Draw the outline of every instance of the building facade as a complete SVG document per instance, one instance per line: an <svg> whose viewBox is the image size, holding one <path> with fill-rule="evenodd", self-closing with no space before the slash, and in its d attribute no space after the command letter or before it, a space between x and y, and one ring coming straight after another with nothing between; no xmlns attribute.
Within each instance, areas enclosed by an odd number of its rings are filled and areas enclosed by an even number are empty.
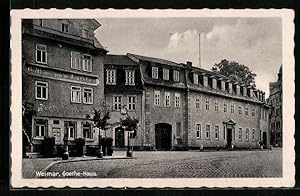
<svg viewBox="0 0 300 196"><path fill-rule="evenodd" d="M277 82L270 82L269 85L269 89L270 95L268 99L269 103L271 106L270 120L271 136L271 144L275 146L282 146L282 65L279 70Z"/></svg>
<svg viewBox="0 0 300 196"><path fill-rule="evenodd" d="M23 102L27 102L32 103L36 111L32 121L32 131L31 135L33 146L33 151L39 152L44 137L55 137L55 143L57 146L66 144L72 146L76 138L85 138L87 145L94 145L98 144L98 134L96 134L91 121L87 116L93 113L93 108L99 108L104 101L103 68L103 62L104 56L107 52L95 38L94 31L101 26L96 20L88 19L81 20L73 19L30 19L22 21L22 86Z"/></svg>

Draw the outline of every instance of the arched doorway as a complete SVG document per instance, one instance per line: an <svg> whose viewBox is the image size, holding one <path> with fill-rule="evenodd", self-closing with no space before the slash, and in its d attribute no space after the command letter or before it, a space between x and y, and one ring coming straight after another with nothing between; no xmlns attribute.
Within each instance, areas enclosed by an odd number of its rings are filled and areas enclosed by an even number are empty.
<svg viewBox="0 0 300 196"><path fill-rule="evenodd" d="M125 147L124 143L125 145L124 129L122 127L118 127L116 128L115 129L115 147L123 148Z"/></svg>
<svg viewBox="0 0 300 196"><path fill-rule="evenodd" d="M160 123L155 125L155 145L157 150L170 150L171 148L171 140L172 126L169 124L164 123Z"/></svg>

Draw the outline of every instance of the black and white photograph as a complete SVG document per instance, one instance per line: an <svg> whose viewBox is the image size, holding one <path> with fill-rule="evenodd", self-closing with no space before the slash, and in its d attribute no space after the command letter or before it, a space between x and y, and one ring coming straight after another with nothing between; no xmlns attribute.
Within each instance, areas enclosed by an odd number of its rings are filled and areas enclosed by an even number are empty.
<svg viewBox="0 0 300 196"><path fill-rule="evenodd" d="M290 187L294 185L294 99L293 12L289 10L100 10L36 10L18 11L12 12L12 61L12 81L11 92L15 95L12 101L11 148L11 161L12 185L18 187L65 187L218 187Z"/></svg>

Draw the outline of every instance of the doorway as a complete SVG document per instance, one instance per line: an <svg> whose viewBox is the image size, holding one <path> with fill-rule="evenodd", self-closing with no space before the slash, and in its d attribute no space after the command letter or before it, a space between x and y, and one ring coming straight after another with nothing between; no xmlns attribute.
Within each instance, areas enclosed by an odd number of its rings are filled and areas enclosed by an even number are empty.
<svg viewBox="0 0 300 196"><path fill-rule="evenodd" d="M267 146L267 133L265 132L263 132L263 145L265 149Z"/></svg>
<svg viewBox="0 0 300 196"><path fill-rule="evenodd" d="M231 147L232 143L232 128L227 128L227 148Z"/></svg>
<svg viewBox="0 0 300 196"><path fill-rule="evenodd" d="M160 123L155 125L155 145L157 150L170 150L171 148L171 140L172 126L169 124L164 123Z"/></svg>
<svg viewBox="0 0 300 196"><path fill-rule="evenodd" d="M124 130L122 127L119 127L115 128L115 147L123 148L125 147L125 143Z"/></svg>

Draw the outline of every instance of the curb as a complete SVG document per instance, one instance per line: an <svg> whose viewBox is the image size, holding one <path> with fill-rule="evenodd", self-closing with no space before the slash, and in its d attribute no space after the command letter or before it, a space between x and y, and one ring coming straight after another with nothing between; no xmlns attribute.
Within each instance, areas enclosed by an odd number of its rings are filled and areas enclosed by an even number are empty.
<svg viewBox="0 0 300 196"><path fill-rule="evenodd" d="M62 163L77 162L85 161L102 160L106 160L123 159L134 159L137 157L107 157L103 158L93 158L81 159L65 160L60 160L52 162L40 171L42 172L46 172L54 166L54 165ZM36 174L35 173L34 178L37 178Z"/></svg>

